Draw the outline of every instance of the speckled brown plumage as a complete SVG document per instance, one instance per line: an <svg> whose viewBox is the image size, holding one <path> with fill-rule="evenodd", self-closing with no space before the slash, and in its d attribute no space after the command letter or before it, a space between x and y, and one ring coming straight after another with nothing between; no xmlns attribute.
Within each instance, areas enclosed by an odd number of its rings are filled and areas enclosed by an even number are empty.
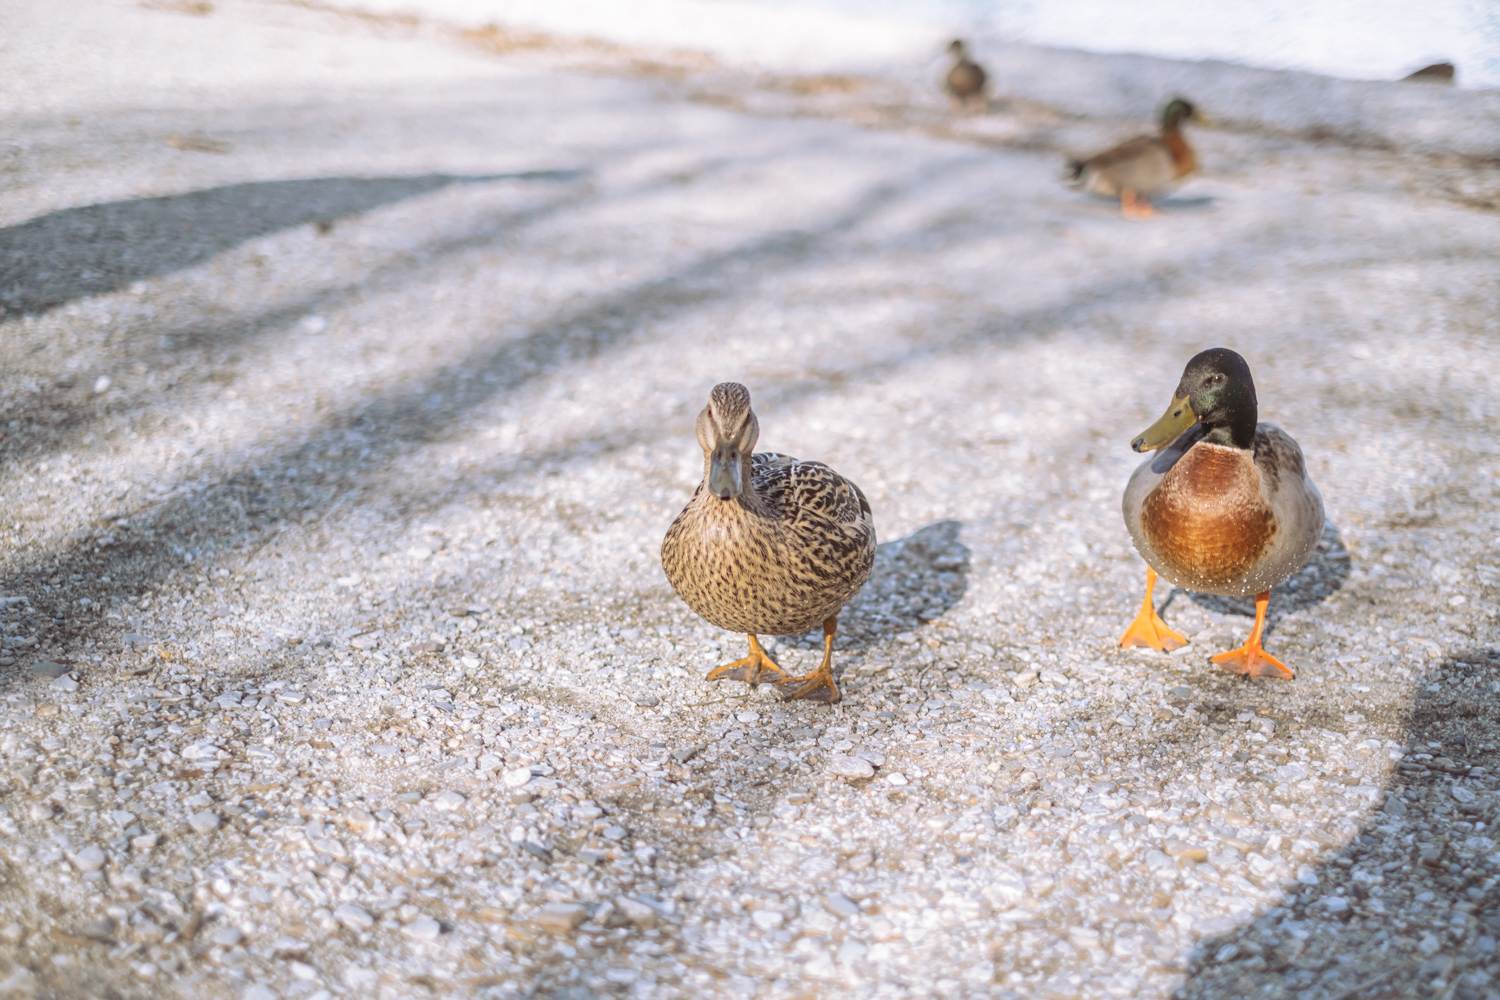
<svg viewBox="0 0 1500 1000"><path fill-rule="evenodd" d="M867 580L873 561L875 539L870 507L857 487L820 462L805 462L774 453L753 454L749 493L745 497L721 501L701 484L669 530L662 547L662 564L674 589L695 612L719 627L736 632L781 635L806 633L837 613Z"/></svg>
<svg viewBox="0 0 1500 1000"><path fill-rule="evenodd" d="M801 634L826 623L831 636L832 620L868 579L877 541L870 507L860 489L826 465L772 453L751 453L759 428L746 390L735 382L717 385L698 420L698 437L705 456L704 477L689 502L669 528L661 549L662 566L672 587L696 613L721 628L748 634ZM713 488L716 462L741 462L741 487L737 495L717 495Z"/></svg>

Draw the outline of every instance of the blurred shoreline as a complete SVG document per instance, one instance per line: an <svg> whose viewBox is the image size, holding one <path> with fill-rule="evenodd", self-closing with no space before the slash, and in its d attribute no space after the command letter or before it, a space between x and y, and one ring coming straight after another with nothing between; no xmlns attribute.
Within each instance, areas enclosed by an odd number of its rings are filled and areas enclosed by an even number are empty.
<svg viewBox="0 0 1500 1000"><path fill-rule="evenodd" d="M1107 54L1136 54L1171 59L1213 59L1253 68L1297 71L1372 82L1395 80L1422 66L1442 59L1458 63L1460 88L1500 88L1500 12L1454 0L1437 0L1418 9L1395 0L1359 0L1308 7L1284 2L1204 6L1161 0L1132 10L1126 19L1103 0L1042 4L1018 0L642 0L626 5L610 0L576 0L565 5L539 0L355 0L360 8L387 13L406 12L474 26L492 22L568 36L585 36L627 45L684 47L781 68L857 69L919 60L956 34L985 47L1015 43Z"/></svg>
<svg viewBox="0 0 1500 1000"><path fill-rule="evenodd" d="M484 46L510 54L529 49L588 63L602 61L612 69L673 76L705 88L713 99L742 101L749 80L773 91L825 90L824 113L838 92L862 91L869 100L845 102L856 119L871 123L894 104L942 109L935 82L944 65L941 54L947 35L941 30L911 31L878 13L861 17L821 7L769 8L740 0L709 4L687 0L645 0L626 15L613 6L589 2L561 5L515 0L298 0L299 6L460 32ZM1354 80L1297 70L1269 69L1217 60L1189 60L1150 55L1095 52L1017 42L990 42L977 49L993 80L994 113L1040 112L1043 116L1149 122L1166 99L1175 94L1188 95L1226 128L1364 148L1485 160L1500 159L1500 90L1466 89L1391 81Z"/></svg>

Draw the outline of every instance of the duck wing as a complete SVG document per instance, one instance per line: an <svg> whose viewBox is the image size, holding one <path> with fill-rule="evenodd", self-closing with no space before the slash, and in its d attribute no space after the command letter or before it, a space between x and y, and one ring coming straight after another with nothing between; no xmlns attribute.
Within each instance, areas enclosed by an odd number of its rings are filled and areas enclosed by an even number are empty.
<svg viewBox="0 0 1500 1000"><path fill-rule="evenodd" d="M1255 466L1260 475L1262 492L1275 520L1278 531L1266 560L1268 581L1278 584L1306 563L1316 548L1324 526L1325 512L1320 492L1308 476L1301 448L1291 436L1274 424L1258 423L1253 446Z"/></svg>
<svg viewBox="0 0 1500 1000"><path fill-rule="evenodd" d="M1088 186L1107 188L1101 193L1114 194L1121 190L1140 192L1152 192L1170 184L1176 179L1176 170L1170 149L1160 136L1139 136L1083 160L1071 163L1073 176Z"/></svg>

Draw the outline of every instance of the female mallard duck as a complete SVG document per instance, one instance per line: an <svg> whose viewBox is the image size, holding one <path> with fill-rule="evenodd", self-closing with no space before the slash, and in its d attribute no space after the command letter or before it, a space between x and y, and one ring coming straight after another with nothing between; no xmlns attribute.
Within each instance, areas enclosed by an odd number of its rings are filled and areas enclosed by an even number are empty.
<svg viewBox="0 0 1500 1000"><path fill-rule="evenodd" d="M955 59L944 80L944 89L956 107L984 106L986 100L987 74L983 67L969 57L965 43L956 39L948 45L948 53Z"/></svg>
<svg viewBox="0 0 1500 1000"><path fill-rule="evenodd" d="M704 456L704 477L688 504L669 527L661 551L663 568L673 588L696 613L721 628L748 634L749 655L709 671L707 678L777 683L785 697L836 703L841 697L832 673L831 658L838 613L868 579L877 545L871 509L859 488L827 466L770 453L752 454L759 430L747 388L734 382L714 386L708 404L697 417L696 434ZM822 624L825 648L819 669L802 677L788 677L760 646L757 634L800 634Z"/></svg>
<svg viewBox="0 0 1500 1000"><path fill-rule="evenodd" d="M1207 121L1191 103L1181 98L1173 98L1162 111L1160 135L1136 137L1086 159L1069 160L1069 180L1089 192L1120 199L1122 212L1127 218L1141 219L1150 217L1154 212L1149 199L1153 195L1163 192L1197 169L1197 158L1182 132L1182 123L1189 120L1202 123Z"/></svg>
<svg viewBox="0 0 1500 1000"><path fill-rule="evenodd" d="M1317 545L1324 522L1323 500L1306 473L1301 449L1291 437L1273 424L1257 423L1257 399L1248 364L1233 350L1215 348L1196 355L1187 365L1165 415L1131 443L1135 452L1160 451L1136 469L1124 493L1123 512L1133 543L1148 564L1145 596L1139 614L1119 642L1122 647L1144 645L1167 651L1186 644L1185 637L1169 628L1155 611L1151 597L1157 572L1185 589L1234 597L1256 596L1256 617L1251 635L1243 646L1211 657L1237 673L1259 676L1271 669L1289 680L1294 672L1262 649L1261 642L1270 590L1303 566Z"/></svg>

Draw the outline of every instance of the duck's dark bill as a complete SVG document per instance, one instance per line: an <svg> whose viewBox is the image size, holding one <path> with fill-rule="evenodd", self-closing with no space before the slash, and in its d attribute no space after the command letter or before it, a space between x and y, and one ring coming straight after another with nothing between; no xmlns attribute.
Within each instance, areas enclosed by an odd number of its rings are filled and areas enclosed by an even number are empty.
<svg viewBox="0 0 1500 1000"><path fill-rule="evenodd" d="M1174 441L1197 421L1187 396L1181 396L1173 399L1163 416L1132 441L1131 446L1137 452L1153 451L1162 448Z"/></svg>
<svg viewBox="0 0 1500 1000"><path fill-rule="evenodd" d="M726 500L740 495L742 487L741 463L739 455L726 448L718 448L713 452L710 463L709 488L714 495Z"/></svg>

